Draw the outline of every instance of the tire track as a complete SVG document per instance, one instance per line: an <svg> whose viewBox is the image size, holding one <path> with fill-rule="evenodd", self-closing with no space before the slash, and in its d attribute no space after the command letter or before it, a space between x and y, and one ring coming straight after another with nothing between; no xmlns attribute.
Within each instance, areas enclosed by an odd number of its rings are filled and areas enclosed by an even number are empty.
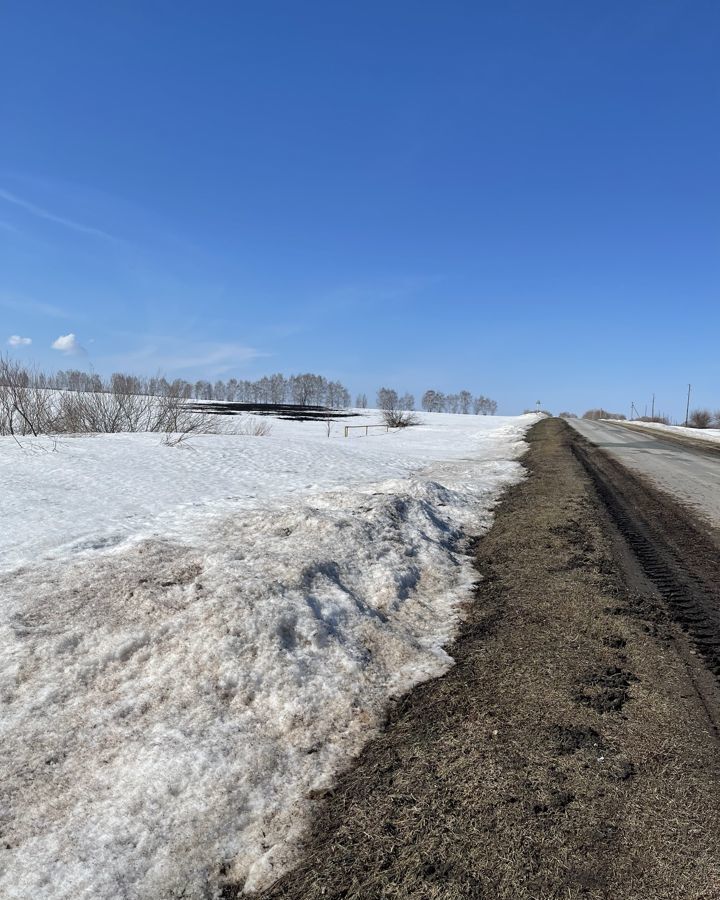
<svg viewBox="0 0 720 900"><path fill-rule="evenodd" d="M576 436L572 444L573 453L589 475L601 500L646 577L650 580L666 603L673 618L690 636L711 672L720 677L720 550L712 534L700 523L692 519L688 511L581 437Z"/></svg>

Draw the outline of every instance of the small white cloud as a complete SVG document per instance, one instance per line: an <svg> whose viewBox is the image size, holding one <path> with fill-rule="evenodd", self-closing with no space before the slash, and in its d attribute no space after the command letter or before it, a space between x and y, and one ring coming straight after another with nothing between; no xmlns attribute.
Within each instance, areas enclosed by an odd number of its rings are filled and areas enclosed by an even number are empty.
<svg viewBox="0 0 720 900"><path fill-rule="evenodd" d="M75 354L81 351L81 347L74 333L69 333L69 334L59 336L52 344L52 349L58 350L67 354Z"/></svg>
<svg viewBox="0 0 720 900"><path fill-rule="evenodd" d="M7 342L9 346L16 347L27 346L32 344L32 339L28 337L24 337L17 335L11 335Z"/></svg>

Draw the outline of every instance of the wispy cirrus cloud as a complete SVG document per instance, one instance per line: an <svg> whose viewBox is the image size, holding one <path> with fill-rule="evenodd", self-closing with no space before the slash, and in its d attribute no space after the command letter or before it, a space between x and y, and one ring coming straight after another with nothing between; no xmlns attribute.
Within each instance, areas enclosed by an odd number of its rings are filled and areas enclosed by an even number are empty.
<svg viewBox="0 0 720 900"><path fill-rule="evenodd" d="M219 376L237 370L253 360L265 357L267 353L237 342L217 342L202 340L163 337L146 343L136 350L106 358L103 362L119 367L126 367L135 370L140 368L146 372L160 371L167 375L181 374L187 376L194 372L203 377Z"/></svg>
<svg viewBox="0 0 720 900"><path fill-rule="evenodd" d="M17 347L28 346L32 344L32 339L28 337L24 337L19 335L12 335L7 339L7 344L12 347Z"/></svg>
<svg viewBox="0 0 720 900"><path fill-rule="evenodd" d="M14 296L6 296L0 295L0 308L3 308L25 313L29 313L56 318L69 318L70 314L61 308L54 305L25 298Z"/></svg>
<svg viewBox="0 0 720 900"><path fill-rule="evenodd" d="M114 236L100 229L85 225L67 217L60 216L30 202L0 187L0 199L16 206L37 217L79 232L111 241L117 240Z"/></svg>

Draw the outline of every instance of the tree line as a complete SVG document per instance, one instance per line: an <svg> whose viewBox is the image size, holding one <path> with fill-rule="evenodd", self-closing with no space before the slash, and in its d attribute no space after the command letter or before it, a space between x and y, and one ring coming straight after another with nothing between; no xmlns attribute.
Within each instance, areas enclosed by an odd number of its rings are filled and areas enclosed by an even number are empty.
<svg viewBox="0 0 720 900"><path fill-rule="evenodd" d="M467 390L449 394L430 389L421 396L421 408L427 412L443 412L459 414L494 415L497 410L497 402L482 395L474 396ZM386 411L395 411L399 410L411 412L415 410L415 398L413 394L407 393L400 395L396 390L385 387L381 387L377 392L376 401L377 408ZM367 397L363 394L358 396L356 406L360 408L367 407Z"/></svg>
<svg viewBox="0 0 720 900"><path fill-rule="evenodd" d="M32 372L35 387L73 392L130 394L174 398L207 402L218 401L273 405L294 404L304 406L325 406L333 408L347 408L351 406L351 392L340 382L310 372L287 376L277 373L254 380L231 379L211 381L202 379L192 382L179 378L171 381L162 376L142 377L124 373L114 373L106 380L96 373L68 368L54 373ZM474 395L466 390L447 394L429 388L421 397L421 409L427 412L443 412L461 414L494 415L497 410L497 402L483 395ZM408 393L399 394L395 389L381 387L376 394L376 408L385 411L414 411L416 407L415 395ZM369 406L367 394L361 393L356 396L355 406L362 409Z"/></svg>
<svg viewBox="0 0 720 900"><path fill-rule="evenodd" d="M327 406L335 408L346 408L350 406L351 396L347 388L338 381L331 381L320 375L304 373L287 377L279 372L254 381L234 379L210 381L202 379L192 382L181 379L170 381L160 376L146 378L120 373L113 373L108 380L103 380L99 375L78 370L64 370L53 374L37 373L37 377L45 388L71 391L100 392L120 390L124 393L132 393L163 397L170 396L201 401L223 401L265 404L296 404L306 406Z"/></svg>

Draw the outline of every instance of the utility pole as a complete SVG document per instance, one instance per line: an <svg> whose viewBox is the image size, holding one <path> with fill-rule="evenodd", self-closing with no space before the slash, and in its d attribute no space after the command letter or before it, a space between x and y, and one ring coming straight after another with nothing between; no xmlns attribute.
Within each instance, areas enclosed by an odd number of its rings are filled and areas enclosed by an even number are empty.
<svg viewBox="0 0 720 900"><path fill-rule="evenodd" d="M654 418L655 400L655 393L653 393L652 396L652 406L651 417Z"/></svg>
<svg viewBox="0 0 720 900"><path fill-rule="evenodd" d="M688 386L687 401L686 410L685 427L689 426L688 425L689 419L689 408L690 402L691 386L689 383Z"/></svg>

